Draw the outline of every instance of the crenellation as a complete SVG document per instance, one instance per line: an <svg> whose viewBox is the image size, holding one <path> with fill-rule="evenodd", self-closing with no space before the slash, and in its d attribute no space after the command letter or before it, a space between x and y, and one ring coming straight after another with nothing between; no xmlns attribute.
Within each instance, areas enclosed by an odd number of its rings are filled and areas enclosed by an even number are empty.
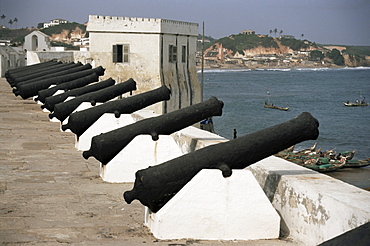
<svg viewBox="0 0 370 246"><path fill-rule="evenodd" d="M198 27L198 23L193 23L189 22L179 21L165 19L153 18L133 17L125 17L107 16L93 15L89 15L89 23L91 23L95 21L96 20L110 20L113 22L117 22L117 23L126 21L142 23L149 23L162 22L162 23L178 25L185 26L189 26Z"/></svg>

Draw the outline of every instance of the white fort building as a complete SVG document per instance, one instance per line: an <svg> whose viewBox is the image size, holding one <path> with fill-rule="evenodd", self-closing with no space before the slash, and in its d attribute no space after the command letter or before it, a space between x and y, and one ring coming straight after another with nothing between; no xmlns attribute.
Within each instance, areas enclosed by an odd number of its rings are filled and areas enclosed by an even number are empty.
<svg viewBox="0 0 370 246"><path fill-rule="evenodd" d="M195 63L196 45L196 40L198 33L198 23L193 23L151 18L140 18L118 17L90 15L87 29L90 39L90 55L95 65L100 65L107 69L103 78L111 77L117 81L122 82L132 77L137 83L138 89L133 93L137 94L157 88L165 84L172 92L170 100L156 104L154 109L156 113L160 114L183 108L202 101L202 92L201 87L198 81Z"/></svg>

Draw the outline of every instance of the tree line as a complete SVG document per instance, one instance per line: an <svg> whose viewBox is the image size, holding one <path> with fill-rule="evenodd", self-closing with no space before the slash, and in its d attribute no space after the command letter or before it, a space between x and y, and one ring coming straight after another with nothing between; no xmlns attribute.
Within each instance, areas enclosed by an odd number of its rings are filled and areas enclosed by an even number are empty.
<svg viewBox="0 0 370 246"><path fill-rule="evenodd" d="M16 16L14 19L10 19L8 22L8 25L9 23L11 28L14 23L16 24L18 22L18 18ZM3 26L5 26L4 22L6 17L3 13L0 17L3 23ZM16 27L17 29L17 26Z"/></svg>

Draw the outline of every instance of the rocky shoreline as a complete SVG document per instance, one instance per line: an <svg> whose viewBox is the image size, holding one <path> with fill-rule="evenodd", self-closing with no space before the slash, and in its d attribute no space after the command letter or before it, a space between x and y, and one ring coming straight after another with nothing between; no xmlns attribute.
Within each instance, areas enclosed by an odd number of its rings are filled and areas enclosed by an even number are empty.
<svg viewBox="0 0 370 246"><path fill-rule="evenodd" d="M246 66L235 64L222 64L219 66L213 66L205 65L204 68L205 70L218 69L248 69L252 70L261 69L289 69L308 68L313 69L318 68L316 69L331 68L344 68L348 66L340 66L332 64L327 66L323 65L304 65L284 66L270 66L266 65L250 66ZM197 70L201 70L203 68L202 67L198 65L196 66Z"/></svg>

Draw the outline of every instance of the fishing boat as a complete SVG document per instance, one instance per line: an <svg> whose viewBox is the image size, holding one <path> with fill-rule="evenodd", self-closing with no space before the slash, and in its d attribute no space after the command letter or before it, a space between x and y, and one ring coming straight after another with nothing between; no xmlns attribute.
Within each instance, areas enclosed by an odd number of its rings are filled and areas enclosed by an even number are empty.
<svg viewBox="0 0 370 246"><path fill-rule="evenodd" d="M267 104L269 103L265 102L264 105L265 108L269 108L281 110L286 111L290 110L289 109L289 107L279 107L272 104Z"/></svg>
<svg viewBox="0 0 370 246"><path fill-rule="evenodd" d="M343 102L344 106L349 107L356 107L361 106L359 107L367 106L370 104L366 102L365 101L365 97L362 96L362 92L360 92L360 98L361 98L360 100L356 99L355 102L351 102L347 101L348 102Z"/></svg>
<svg viewBox="0 0 370 246"><path fill-rule="evenodd" d="M268 88L266 88L266 91L268 96L267 101L264 102L264 107L267 108L276 109L286 111L290 110L289 109L289 107L279 107L269 103L270 102L269 97L270 97L270 93Z"/></svg>
<svg viewBox="0 0 370 246"><path fill-rule="evenodd" d="M367 106L370 104L363 101L357 102L351 102L347 101L349 102L343 102L344 106L351 107L363 106Z"/></svg>
<svg viewBox="0 0 370 246"><path fill-rule="evenodd" d="M342 167L347 168L354 168L365 167L370 165L370 158L366 158L368 159L360 160L347 160L346 164Z"/></svg>
<svg viewBox="0 0 370 246"><path fill-rule="evenodd" d="M345 164L341 163L342 164L333 164L315 165L302 165L305 167L312 170L322 173L332 172L337 170L343 167L344 167Z"/></svg>

